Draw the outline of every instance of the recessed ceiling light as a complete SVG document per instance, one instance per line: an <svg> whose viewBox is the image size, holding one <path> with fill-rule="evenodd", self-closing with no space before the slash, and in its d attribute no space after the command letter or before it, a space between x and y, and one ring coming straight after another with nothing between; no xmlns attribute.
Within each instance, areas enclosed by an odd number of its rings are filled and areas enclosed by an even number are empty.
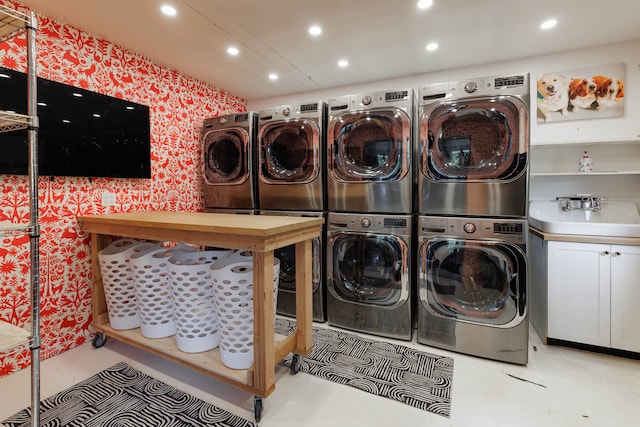
<svg viewBox="0 0 640 427"><path fill-rule="evenodd" d="M46 106L48 105L44 102L37 102L37 105L40 106Z"/></svg>
<svg viewBox="0 0 640 427"><path fill-rule="evenodd" d="M92 116L96 118L100 118L101 116L100 114L96 113L92 114Z"/></svg>
<svg viewBox="0 0 640 427"><path fill-rule="evenodd" d="M235 56L239 54L239 52L238 48L234 47L235 46L231 46L227 48L227 53L230 55Z"/></svg>
<svg viewBox="0 0 640 427"><path fill-rule="evenodd" d="M419 0L417 4L417 7L420 9L426 9L432 6L433 2L432 0Z"/></svg>
<svg viewBox="0 0 640 427"><path fill-rule="evenodd" d="M438 43L434 42L433 42L426 45L426 50L429 51L433 51L437 50L439 46Z"/></svg>
<svg viewBox="0 0 640 427"><path fill-rule="evenodd" d="M541 29L546 30L555 27L557 24L557 20L553 19L549 19L549 20L544 21L540 26Z"/></svg>
<svg viewBox="0 0 640 427"><path fill-rule="evenodd" d="M343 59L341 60L339 60L337 64L339 67L344 68L348 66L349 64L349 62L347 60Z"/></svg>
<svg viewBox="0 0 640 427"><path fill-rule="evenodd" d="M74 92L72 95L76 97L81 97L84 96L80 93Z"/></svg>
<svg viewBox="0 0 640 427"><path fill-rule="evenodd" d="M269 77L270 80L276 80L278 79L278 75L275 73L270 73L268 77Z"/></svg>
<svg viewBox="0 0 640 427"><path fill-rule="evenodd" d="M10 76L6 74L2 73L0 73L0 78L10 78Z"/></svg>
<svg viewBox="0 0 640 427"><path fill-rule="evenodd" d="M162 13L168 16L174 16L177 14L177 10L172 6L168 5L162 5L161 8Z"/></svg>
<svg viewBox="0 0 640 427"><path fill-rule="evenodd" d="M309 34L313 36L318 36L322 33L322 29L321 27L317 25L312 25L314 26L309 27Z"/></svg>

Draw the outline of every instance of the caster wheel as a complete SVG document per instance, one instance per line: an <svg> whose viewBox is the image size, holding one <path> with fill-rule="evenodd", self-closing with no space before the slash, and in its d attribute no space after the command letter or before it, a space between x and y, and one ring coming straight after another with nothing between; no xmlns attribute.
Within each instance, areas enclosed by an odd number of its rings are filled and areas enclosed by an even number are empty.
<svg viewBox="0 0 640 427"><path fill-rule="evenodd" d="M254 415L256 422L260 422L263 408L263 402L262 397L256 396L254 398Z"/></svg>
<svg viewBox="0 0 640 427"><path fill-rule="evenodd" d="M97 333L94 337L92 341L92 344L94 348L98 348L103 347L107 339L105 334L101 333Z"/></svg>
<svg viewBox="0 0 640 427"><path fill-rule="evenodd" d="M291 362L290 369L292 374L296 374L300 371L301 367L302 360L302 356L298 355L299 354L294 354Z"/></svg>

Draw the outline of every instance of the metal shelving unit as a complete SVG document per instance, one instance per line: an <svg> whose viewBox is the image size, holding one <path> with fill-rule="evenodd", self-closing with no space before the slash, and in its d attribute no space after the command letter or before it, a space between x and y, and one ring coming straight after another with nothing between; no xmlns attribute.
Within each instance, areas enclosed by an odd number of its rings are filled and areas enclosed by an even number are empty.
<svg viewBox="0 0 640 427"><path fill-rule="evenodd" d="M30 220L28 224L0 224L0 234L9 234L28 233L30 238L30 312L31 322L28 328L22 328L4 321L0 320L0 354L6 355L29 348L31 355L31 393L32 427L40 426L40 320L39 253L39 238L40 234L38 208L38 168L37 161L38 137L36 55L36 43L37 21L34 13L25 14L0 4L0 42L9 40L26 31L27 45L27 83L28 115L4 111L0 111L0 133L27 129L28 147L28 187Z"/></svg>

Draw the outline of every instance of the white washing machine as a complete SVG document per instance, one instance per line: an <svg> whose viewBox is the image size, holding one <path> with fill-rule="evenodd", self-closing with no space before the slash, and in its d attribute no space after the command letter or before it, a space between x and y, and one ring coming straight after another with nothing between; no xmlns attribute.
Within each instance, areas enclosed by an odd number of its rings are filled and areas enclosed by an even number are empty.
<svg viewBox="0 0 640 427"><path fill-rule="evenodd" d="M257 148L259 156L258 181L259 204L262 209L310 211L325 211L325 153L327 104L323 102L310 102L276 107L259 111L259 121L257 137Z"/></svg>
<svg viewBox="0 0 640 427"><path fill-rule="evenodd" d="M204 153L203 171L204 209L236 209L253 210L257 209L255 163L253 146L255 142L255 134L257 127L257 114L250 112L215 117L204 120L200 135Z"/></svg>
<svg viewBox="0 0 640 427"><path fill-rule="evenodd" d="M412 340L412 316L411 277L412 215L347 214L329 212L327 219L327 315L329 324L346 329L403 340Z"/></svg>
<svg viewBox="0 0 640 427"><path fill-rule="evenodd" d="M414 200L413 136L414 92L410 89L397 90L345 96L328 100L329 114L327 137L327 210L331 212L360 212L364 213L405 214L413 212Z"/></svg>
<svg viewBox="0 0 640 427"><path fill-rule="evenodd" d="M527 219L427 216L418 216L417 278L418 284L417 325L417 341L422 344L491 359L518 364L527 364L529 327L527 298L528 292L528 271L526 250L528 234Z"/></svg>

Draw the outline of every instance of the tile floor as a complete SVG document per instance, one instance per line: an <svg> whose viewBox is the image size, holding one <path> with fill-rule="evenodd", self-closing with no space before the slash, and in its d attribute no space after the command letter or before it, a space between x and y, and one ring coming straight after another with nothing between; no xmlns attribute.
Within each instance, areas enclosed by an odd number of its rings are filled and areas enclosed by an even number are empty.
<svg viewBox="0 0 640 427"><path fill-rule="evenodd" d="M511 427L542 426L549 427L564 426L615 427L638 426L640 422L640 361L554 346L542 345L537 335L531 329L529 363L526 367L501 363L449 352L414 343L398 342L431 353L452 356L454 360L451 417L447 418L426 412L346 386L337 385L304 373L292 375L287 367L277 367L275 391L264 400L264 409L260 427L307 426L311 427L398 426L472 426ZM43 362L41 368L41 393L43 399L123 360L139 370L249 420L253 420L253 396L190 370L110 338L104 347L95 349L88 343ZM30 369L0 379L0 421L30 404ZM518 380L511 375L527 380Z"/></svg>

